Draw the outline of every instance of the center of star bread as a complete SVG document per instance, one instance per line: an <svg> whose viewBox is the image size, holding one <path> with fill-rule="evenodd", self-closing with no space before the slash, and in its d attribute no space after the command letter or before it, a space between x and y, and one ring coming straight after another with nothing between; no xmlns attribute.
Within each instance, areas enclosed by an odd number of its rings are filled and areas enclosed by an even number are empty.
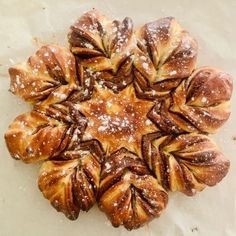
<svg viewBox="0 0 236 236"><path fill-rule="evenodd" d="M117 94L107 88L96 85L91 99L80 103L79 105L79 109L87 119L88 122L83 139L85 140L92 139L97 139L101 144L108 155L123 147L141 156L141 140L143 135L149 133L157 131L156 126L148 119L147 115L151 108L153 107L154 103L150 101L136 98L134 87L131 85L126 88Z"/></svg>

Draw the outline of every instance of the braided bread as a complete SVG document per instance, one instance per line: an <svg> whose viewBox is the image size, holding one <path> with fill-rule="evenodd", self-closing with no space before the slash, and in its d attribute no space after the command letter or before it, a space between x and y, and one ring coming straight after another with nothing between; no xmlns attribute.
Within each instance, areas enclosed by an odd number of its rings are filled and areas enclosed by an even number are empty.
<svg viewBox="0 0 236 236"><path fill-rule="evenodd" d="M138 228L161 214L168 202L168 191L179 191L189 196L201 191L207 186L214 186L224 178L229 169L229 162L216 145L206 134L214 132L224 124L230 115L229 103L232 92L232 77L218 69L209 67L195 68L197 53L197 42L170 16L147 24L135 30L131 19L126 18L122 21L111 20L94 9L84 14L71 26L68 36L70 50L56 45L47 45L42 47L26 62L13 66L9 70L11 80L10 91L33 105L33 110L17 117L9 127L5 135L6 144L12 157L28 163L43 161L38 180L39 189L57 211L63 212L69 219L74 220L78 217L80 210L87 211L97 202L99 207L107 216L115 227L122 225L129 230Z"/></svg>

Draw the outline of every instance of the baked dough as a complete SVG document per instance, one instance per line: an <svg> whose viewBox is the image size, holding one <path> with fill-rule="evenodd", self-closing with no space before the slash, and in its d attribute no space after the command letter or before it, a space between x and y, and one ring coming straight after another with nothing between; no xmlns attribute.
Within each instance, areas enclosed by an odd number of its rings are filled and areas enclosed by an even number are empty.
<svg viewBox="0 0 236 236"><path fill-rule="evenodd" d="M47 45L42 47L26 61L10 68L9 72L11 80L10 91L33 105L33 110L17 117L9 127L5 135L6 144L12 157L28 163L43 161L39 175L38 184L43 194L57 211L63 212L69 219L74 220L78 217L80 210L87 211L97 202L99 207L108 217L115 228L123 224L128 230L138 228L161 214L168 202L168 191L179 191L191 196L209 186L214 186L227 174L230 163L207 134L213 133L225 123L229 116L229 102L232 91L232 77L218 69L209 67L195 68L197 53L197 42L171 16L149 23L134 31L131 18L126 18L122 21L109 19L94 9L80 17L71 27L68 37L71 50L55 45Z"/></svg>

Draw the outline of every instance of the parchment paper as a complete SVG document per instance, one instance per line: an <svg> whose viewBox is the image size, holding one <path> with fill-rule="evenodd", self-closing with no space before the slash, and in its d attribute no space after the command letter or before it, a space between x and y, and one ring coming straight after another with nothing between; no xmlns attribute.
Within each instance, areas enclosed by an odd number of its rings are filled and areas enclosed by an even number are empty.
<svg viewBox="0 0 236 236"><path fill-rule="evenodd" d="M179 193L170 194L168 206L159 219L152 221L148 226L128 233L123 227L113 228L103 213L98 210L96 206L88 213L82 213L77 221L72 222L68 220L61 214L56 212L43 197L37 187L37 175L40 165L27 165L10 158L4 142L3 135L9 124L18 114L29 110L30 106L26 104L8 92L9 80L7 69L11 65L26 59L43 43L53 42L67 45L66 36L69 26L84 12L94 7L102 11L109 16L121 19L127 16L132 17L136 26L164 16L175 16L186 29L197 39L200 48L199 53L198 65L210 65L218 67L232 74L236 79L236 0L203 0L193 1L185 0L179 1L175 0L145 0L141 1L115 0L90 1L80 0L49 1L45 0L38 1L28 0L0 0L0 148L1 152L0 161L0 236L36 236L89 235L116 236L120 235L141 236L151 235L160 236L207 236L236 236L236 230L236 140L236 88L232 100L232 115L228 122L214 138L225 154L231 161L231 169L226 178L214 188L208 188L191 198Z"/></svg>

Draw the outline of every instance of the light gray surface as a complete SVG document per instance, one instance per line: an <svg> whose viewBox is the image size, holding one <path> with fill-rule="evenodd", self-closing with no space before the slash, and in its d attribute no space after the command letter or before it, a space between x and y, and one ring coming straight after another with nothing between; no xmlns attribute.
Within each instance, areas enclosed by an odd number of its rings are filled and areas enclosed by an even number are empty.
<svg viewBox="0 0 236 236"><path fill-rule="evenodd" d="M66 219L63 215L56 212L42 196L37 187L37 173L40 165L26 165L10 158L4 142L3 135L8 125L17 115L30 109L25 103L8 93L9 81L7 69L12 63L23 61L38 48L31 38L35 37L45 43L54 42L66 45L66 35L69 25L84 12L94 7L113 17L122 18L126 16L132 17L136 26L163 16L175 16L185 28L189 30L197 40L200 47L198 65L209 65L218 67L231 74L236 78L236 34L235 30L236 18L236 0L204 0L192 1L186 0L178 1L164 0L166 1L152 0L137 1L119 0L96 1L76 0L58 1L0 0L0 110L1 114L0 131L0 148L1 152L0 163L0 236L32 236L95 235L127 235L184 236L194 235L225 236L236 236L236 186L235 182L236 176L236 141L231 140L236 134L236 107L235 103L236 89L233 94L232 103L232 115L228 122L214 138L231 162L231 168L229 174L220 184L213 188L209 188L192 198L187 197L180 193L170 194L170 200L167 208L160 218L153 221L147 226L136 231L128 232L123 228L113 229L103 214L95 206L88 214L82 213L77 221L72 222Z"/></svg>

